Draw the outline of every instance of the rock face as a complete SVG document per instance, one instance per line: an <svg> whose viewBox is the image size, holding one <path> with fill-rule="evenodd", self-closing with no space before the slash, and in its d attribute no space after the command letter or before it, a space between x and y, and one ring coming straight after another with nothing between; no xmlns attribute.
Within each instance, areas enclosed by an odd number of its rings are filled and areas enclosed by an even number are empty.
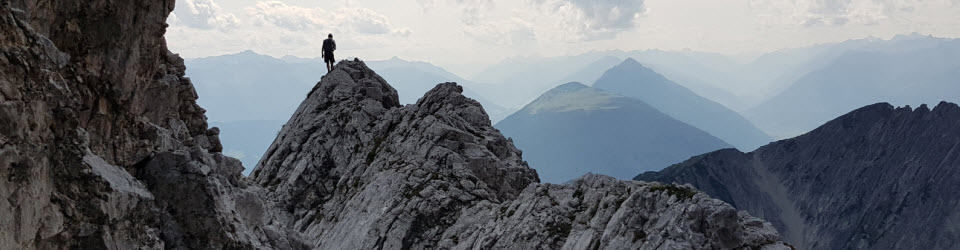
<svg viewBox="0 0 960 250"><path fill-rule="evenodd" d="M221 156L217 129L208 129L203 109L195 104L197 97L189 80L182 77L184 69L181 59L167 50L163 36L166 16L173 8L174 1L16 1L0 1L0 163L0 249L48 249L71 248L97 249L178 248L251 248L291 246L292 233L278 233L260 223L264 208L262 190L255 186L248 186L239 174L241 167L238 161Z"/></svg>
<svg viewBox="0 0 960 250"><path fill-rule="evenodd" d="M732 146L705 132L671 117L639 100L592 88L579 83L567 83L549 91L495 126L514 141L516 145L524 150L524 158L537 170L543 182L562 183L581 176L589 172L607 175L628 180L641 171L655 171L697 155Z"/></svg>
<svg viewBox="0 0 960 250"><path fill-rule="evenodd" d="M0 249L231 249L390 248L572 248L718 248L783 246L772 226L733 209L728 205L685 188L589 176L565 186L535 184L538 175L521 160L519 151L494 129L477 102L462 96L460 86L440 84L415 105L400 107L394 90L360 62L341 63L337 70L323 79L284 130L251 181L240 176L240 161L221 155L217 128L209 129L190 81L183 77L183 60L167 51L163 37L165 16L173 9L173 1L6 1L0 1L0 215Z"/></svg>
<svg viewBox="0 0 960 250"><path fill-rule="evenodd" d="M533 248L589 249L594 248L722 248L782 246L770 225L739 212L727 205L684 187L616 180L609 177L589 175L565 185L539 184L537 175L521 158L521 153L491 125L479 103L462 95L462 88L454 83L443 83L431 90L415 104L400 107L395 90L360 61L343 61L314 88L281 132L253 173L255 181L269 190L271 201L283 209L289 225L307 238L311 247L320 249L433 248L473 249L484 248L528 249Z"/></svg>
<svg viewBox="0 0 960 250"><path fill-rule="evenodd" d="M924 105L914 109L907 107L897 108L885 103L863 107L836 119L802 136L773 143L750 153L744 153L734 150L723 150L699 156L661 171L641 174L637 180L689 183L703 191L773 223L790 243L804 249L953 249L960 238L959 224L960 186L960 108L955 104L943 102L931 110Z"/></svg>

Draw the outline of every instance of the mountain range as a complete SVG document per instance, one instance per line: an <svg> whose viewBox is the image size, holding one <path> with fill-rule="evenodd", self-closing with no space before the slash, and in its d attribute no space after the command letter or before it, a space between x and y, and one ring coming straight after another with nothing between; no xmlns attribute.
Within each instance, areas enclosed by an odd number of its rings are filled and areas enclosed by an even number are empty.
<svg viewBox="0 0 960 250"><path fill-rule="evenodd" d="M701 130L675 119L642 101L589 87L582 84L573 82L559 86L545 93L519 111L496 124L496 128L511 138L518 147L524 150L524 156L537 171L544 182L561 183L591 172L626 179L633 177L638 171L657 170L695 155L732 146Z"/></svg>
<svg viewBox="0 0 960 250"><path fill-rule="evenodd" d="M794 136L804 133L845 112L867 104L878 102L889 102L901 105L915 105L923 103L935 103L943 100L960 101L960 40L941 40L917 38L911 41L905 38L899 38L900 43L859 50L849 50L837 53L827 64L802 76L783 91L765 102L746 112L747 116L766 131L779 137Z"/></svg>
<svg viewBox="0 0 960 250"><path fill-rule="evenodd" d="M312 86L272 144L251 177L243 177L241 161L224 155L218 128L210 128L182 58L168 50L163 36L174 1L26 1L0 4L0 60L10 63L0 64L0 215L0 249L515 249L547 248L584 249L725 249L729 248L788 249L772 225L688 187L617 179L590 174L564 185L538 183L537 173L526 165L517 149L494 128L480 103L463 95L463 88L453 83L440 83L413 104L402 106L397 91L361 61L340 61L334 70Z"/></svg>
<svg viewBox="0 0 960 250"><path fill-rule="evenodd" d="M915 105L943 100L958 101L953 87L959 85L952 74L956 74L958 40L914 34L895 36L889 39L868 38L779 50L753 56L684 51L641 50L635 51L593 51L577 55L552 57L512 57L490 67L471 78L480 80L493 88L477 90L499 103L512 103L506 106L523 105L555 86L572 81L591 84L619 60L631 58L668 79L711 101L718 103L741 114L765 133L777 139L789 138L811 130L829 120L857 107L885 100L900 105ZM497 90L505 88L519 88L505 96L497 96ZM947 86L942 91L934 86ZM804 102L809 98L819 102Z"/></svg>
<svg viewBox="0 0 960 250"><path fill-rule="evenodd" d="M749 153L728 149L701 155L658 172L649 172L636 176L636 180L689 184L736 207L771 221L791 244L802 249L954 249L960 234L958 230L960 175L960 105L942 102L931 110L924 104L916 108L904 107L896 108L887 102L866 106L834 119L804 135L772 143Z"/></svg>

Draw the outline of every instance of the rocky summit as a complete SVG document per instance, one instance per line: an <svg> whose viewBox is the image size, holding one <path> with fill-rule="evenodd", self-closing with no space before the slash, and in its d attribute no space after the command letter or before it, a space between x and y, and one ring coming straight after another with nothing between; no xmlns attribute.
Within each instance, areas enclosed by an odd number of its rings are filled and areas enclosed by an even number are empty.
<svg viewBox="0 0 960 250"><path fill-rule="evenodd" d="M163 35L174 1L58 1L0 0L0 216L0 249L398 249L409 248L504 249L743 248L785 248L773 226L687 187L611 179L591 174L564 185L537 184L538 175L523 162L520 152L491 125L479 103L461 95L462 88L449 82L435 87L415 104L400 107L395 90L361 62L342 62L316 85L249 179L240 175L241 162L221 154L217 128L209 128L190 80L184 77L183 59L167 50Z"/></svg>
<svg viewBox="0 0 960 250"><path fill-rule="evenodd" d="M520 151L494 128L479 103L462 95L462 88L454 83L439 84L414 104L400 107L395 90L360 61L343 61L315 87L282 130L253 173L252 179L267 189L272 203L281 208L288 225L305 236L309 246L321 249L425 249L429 248L460 249L544 249L728 248L782 246L771 226L723 203L687 187L617 180L611 177L588 175L563 185L539 184L536 172L522 160Z"/></svg>
<svg viewBox="0 0 960 250"><path fill-rule="evenodd" d="M699 156L661 171L641 174L637 180L688 183L709 194L772 222L789 242L803 249L954 249L960 238L960 194L960 108L956 104L943 102L931 110L925 104L915 109L908 107L897 108L885 103L863 107L838 118L802 136L773 143L750 153L744 153L734 150L723 150Z"/></svg>

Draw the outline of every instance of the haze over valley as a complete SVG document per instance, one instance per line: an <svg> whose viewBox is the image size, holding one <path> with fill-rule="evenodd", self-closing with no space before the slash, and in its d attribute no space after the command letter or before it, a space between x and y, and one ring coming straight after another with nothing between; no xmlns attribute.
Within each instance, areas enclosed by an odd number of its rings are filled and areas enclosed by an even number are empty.
<svg viewBox="0 0 960 250"><path fill-rule="evenodd" d="M0 5L0 249L665 249L953 249L960 244L960 70L960 3L956 0L792 0L415 0L308 1L304 0L95 0L81 1L1 0Z"/></svg>

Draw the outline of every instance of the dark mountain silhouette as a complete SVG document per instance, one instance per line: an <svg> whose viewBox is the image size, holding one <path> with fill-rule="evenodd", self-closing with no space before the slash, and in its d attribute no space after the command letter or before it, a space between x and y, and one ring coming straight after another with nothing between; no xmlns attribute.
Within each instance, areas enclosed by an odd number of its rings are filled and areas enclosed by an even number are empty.
<svg viewBox="0 0 960 250"><path fill-rule="evenodd" d="M551 90L495 126L512 139L524 153L524 157L536 169L544 182L561 183L589 172L603 174L625 179L633 177L639 170L656 170L695 155L730 146L716 137L677 120L638 100L595 89L579 83L567 83Z"/></svg>
<svg viewBox="0 0 960 250"><path fill-rule="evenodd" d="M772 222L791 243L803 249L955 249L960 232L956 230L960 198L960 108L956 104L943 102L930 111L925 104L915 109L908 107L897 108L885 103L867 106L841 116L810 132L792 139L775 142L748 153L727 149L699 156L657 172L648 172L637 176L636 180L682 183L689 183L707 193Z"/></svg>
<svg viewBox="0 0 960 250"><path fill-rule="evenodd" d="M770 138L751 123L737 113L717 103L697 95L688 89L665 78L661 75L643 66L633 59L628 59L619 65L609 70L595 83L593 87L641 100L668 115L709 133L741 149L748 150L753 149L769 142Z"/></svg>

